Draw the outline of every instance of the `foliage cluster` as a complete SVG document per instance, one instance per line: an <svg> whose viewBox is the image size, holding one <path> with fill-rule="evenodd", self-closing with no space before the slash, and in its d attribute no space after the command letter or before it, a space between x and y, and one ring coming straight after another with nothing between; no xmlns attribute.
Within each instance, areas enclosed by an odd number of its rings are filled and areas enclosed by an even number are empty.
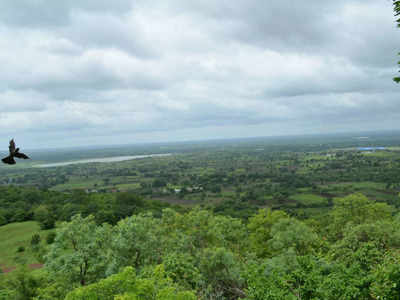
<svg viewBox="0 0 400 300"><path fill-rule="evenodd" d="M74 214L81 213L84 217L92 213L99 224L106 222L116 224L121 218L144 211L152 211L155 216L159 217L163 208L170 207L178 209L178 205L200 205L205 208L213 209L218 214L247 219L256 212L258 208L267 206L285 211L301 218L307 217L312 213L331 208L335 197L341 197L354 192L362 192L370 198L397 206L400 205L397 195L400 188L400 153L397 148L373 153L364 153L353 150L345 151L337 150L326 152L301 152L302 145L288 152L257 151L246 149L221 152L191 153L174 157L166 157L155 160L140 160L97 168L87 165L46 170L46 176L63 176L85 183L87 177L99 177L112 182L118 179L128 185L134 181L135 189L115 193L101 192L101 188L93 190L74 189L62 192L44 189L8 185L0 186L0 224L33 220L37 220L43 229L51 229L57 221L68 221ZM21 171L24 178L33 178L28 171ZM64 175L70 171L72 175Z"/></svg>
<svg viewBox="0 0 400 300"><path fill-rule="evenodd" d="M88 194L80 190L76 190L70 193L65 193L42 190L35 188L24 188L13 186L4 186L0 188L0 225L16 222L21 222L31 220L37 221L40 225L41 229L45 230L54 228L56 221L69 221L72 216L80 212L84 216L91 214L95 215L97 223L101 223L106 222L114 224L119 220L127 216L144 211L150 211L159 216L163 208L170 207L170 204L154 200L145 202L141 196L129 192L113 194L109 193L105 194Z"/></svg>
<svg viewBox="0 0 400 300"><path fill-rule="evenodd" d="M163 210L159 218L150 213L140 213L124 218L114 225L105 223L98 224L94 216L74 215L71 220L60 225L53 243L47 246L44 257L45 267L40 273L33 273L22 270L1 277L0 295L12 295L18 299L244 299L252 300L265 299L396 299L400 278L396 265L400 258L400 220L394 207L384 203L378 203L359 193L335 199L333 209L321 219L299 220L280 210L261 209L245 222L240 219L215 214L211 211L197 207L185 213L181 213L169 208ZM35 244L38 238L34 237L31 242Z"/></svg>

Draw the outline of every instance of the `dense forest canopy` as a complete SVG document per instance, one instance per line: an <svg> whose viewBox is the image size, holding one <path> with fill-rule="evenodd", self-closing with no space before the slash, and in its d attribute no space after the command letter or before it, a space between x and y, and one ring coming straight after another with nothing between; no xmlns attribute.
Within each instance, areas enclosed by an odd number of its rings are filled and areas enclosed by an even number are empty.
<svg viewBox="0 0 400 300"><path fill-rule="evenodd" d="M400 246L400 225L397 211L393 206L373 201L360 194L352 194L335 200L332 210L321 219L309 219L301 221L279 210L261 209L245 222L239 219L216 215L208 210L195 208L186 213L179 213L170 208L164 209L160 217L155 217L150 213L142 213L123 219L113 226L106 223L97 225L93 216L84 217L80 214L73 216L70 221L59 225L54 239L51 244L32 242L31 250L45 265L39 272L29 272L23 268L1 276L0 299L132 299L234 299L380 299L394 299L398 293L398 250Z"/></svg>

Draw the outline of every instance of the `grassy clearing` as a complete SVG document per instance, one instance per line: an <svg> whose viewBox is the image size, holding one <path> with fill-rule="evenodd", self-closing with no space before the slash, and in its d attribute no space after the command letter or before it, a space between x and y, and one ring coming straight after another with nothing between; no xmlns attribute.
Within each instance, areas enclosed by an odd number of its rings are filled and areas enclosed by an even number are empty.
<svg viewBox="0 0 400 300"><path fill-rule="evenodd" d="M331 159L331 156L324 155L318 154L311 154L313 155L309 155L305 157L304 156L304 161L317 160L327 160Z"/></svg>
<svg viewBox="0 0 400 300"><path fill-rule="evenodd" d="M295 194L290 197L290 199L295 200L295 201L303 206L308 207L317 207L328 206L328 199L324 198L324 197L312 194Z"/></svg>
<svg viewBox="0 0 400 300"><path fill-rule="evenodd" d="M141 187L140 183L125 183L121 184L117 184L115 187L122 190L132 190L139 189Z"/></svg>
<svg viewBox="0 0 400 300"><path fill-rule="evenodd" d="M0 267L4 269L5 268L9 268L14 266L18 263L15 261L26 261L27 265L28 264L38 263L34 256L29 249L30 249L30 243L32 235L39 233L43 244L47 235L51 230L45 231L41 231L39 226L37 222L33 221L29 221L27 222L13 223L2 226L0 226ZM21 246L25 248L24 252L17 253L17 249Z"/></svg>
<svg viewBox="0 0 400 300"><path fill-rule="evenodd" d="M64 184L60 184L52 187L51 190L57 191L61 191L75 189L87 189L98 188L103 187L104 184L103 181L97 180L89 180L81 179L80 181L70 182ZM95 187L96 183L98 185Z"/></svg>
<svg viewBox="0 0 400 300"><path fill-rule="evenodd" d="M231 198L235 198L236 196L236 192L232 190L225 190L220 194L224 197Z"/></svg>
<svg viewBox="0 0 400 300"><path fill-rule="evenodd" d="M326 216L329 212L331 209L331 207L314 207L312 208L300 208L295 210L297 215L300 219L303 218L307 219L308 218L312 217L315 220L317 220L321 218L326 218ZM312 224L309 225L313 226Z"/></svg>
<svg viewBox="0 0 400 300"><path fill-rule="evenodd" d="M392 202L397 196L397 192L393 190L386 189L386 184L382 183L374 182L348 182L346 183L339 183L319 186L323 191L323 193L328 193L333 195L337 197L342 197L354 193L361 193L372 199L379 201L381 200L386 201Z"/></svg>
<svg viewBox="0 0 400 300"><path fill-rule="evenodd" d="M353 183L354 188L365 189L380 189L384 190L386 189L386 185L385 183L373 182L356 182L358 183Z"/></svg>
<svg viewBox="0 0 400 300"><path fill-rule="evenodd" d="M377 152L366 153L362 153L366 156L369 156L385 158L389 158L393 157L398 156L398 153L394 152L384 151L375 151Z"/></svg>
<svg viewBox="0 0 400 300"><path fill-rule="evenodd" d="M386 184L384 183L374 182L370 182L366 181L368 182L349 182L337 183L325 185L320 185L320 187L331 190L345 190L360 191L367 190L371 189L386 190Z"/></svg>
<svg viewBox="0 0 400 300"><path fill-rule="evenodd" d="M372 190L368 190L363 192L367 197L376 201L382 201L386 202L391 203L399 202L399 198L397 194L393 194L382 192L384 191Z"/></svg>

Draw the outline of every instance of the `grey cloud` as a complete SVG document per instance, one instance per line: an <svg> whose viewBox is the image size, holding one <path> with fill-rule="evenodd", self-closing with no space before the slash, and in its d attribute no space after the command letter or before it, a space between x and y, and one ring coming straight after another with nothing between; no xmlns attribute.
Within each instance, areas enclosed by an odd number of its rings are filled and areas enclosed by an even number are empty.
<svg viewBox="0 0 400 300"><path fill-rule="evenodd" d="M71 18L71 25L61 30L61 34L73 42L86 48L110 48L121 49L133 55L143 58L149 58L157 56L157 52L149 45L145 41L142 32L138 29L139 25L134 22L135 21L123 16L118 16L106 14L95 14L88 12L75 13Z"/></svg>
<svg viewBox="0 0 400 300"><path fill-rule="evenodd" d="M306 95L314 95L335 94L355 92L373 93L376 92L394 92L398 90L397 86L393 84L392 79L394 69L381 70L375 69L364 69L354 70L354 73L349 72L335 73L336 72L320 74L311 78L302 78L298 77L290 78L271 88L266 89L263 93L256 95L259 97L264 98L282 96L292 97Z"/></svg>
<svg viewBox="0 0 400 300"><path fill-rule="evenodd" d="M46 106L45 101L48 101L45 96L38 93L34 91L26 91L6 90L8 91L0 92L1 113L16 112L22 112L43 111Z"/></svg>
<svg viewBox="0 0 400 300"><path fill-rule="evenodd" d="M96 13L119 14L123 14L129 11L132 7L132 0L113 0L111 6L109 1L105 0L86 0L72 1L68 0L64 1L29 0L14 0L12 1L0 1L0 22L11 26L32 27L42 28L46 30L50 28L61 26L65 26L69 24L71 15L77 11L88 11Z"/></svg>
<svg viewBox="0 0 400 300"><path fill-rule="evenodd" d="M361 64L368 64L390 66L393 62L394 55L392 49L399 44L400 38L387 39L387 34L396 35L391 6L391 1L356 0L352 1L323 1L313 0L302 3L284 2L277 0L269 1L245 0L233 1L194 1L185 1L185 5L178 1L172 1L176 4L168 7L178 12L184 11L199 17L199 22L210 19L215 21L212 30L225 40L230 39L236 40L263 48L272 49L283 52L331 54L341 55L346 57L350 56Z"/></svg>
<svg viewBox="0 0 400 300"><path fill-rule="evenodd" d="M111 135L116 139L129 136L150 140L154 138L170 139L194 136L203 137L244 135L282 134L349 129L378 126L382 124L381 128L398 125L400 110L398 105L399 87L390 80L395 75L400 32L395 28L389 1L357 0L321 1L311 0L301 4L293 2L244 0L234 1L113 1L3 1L0 5L0 62L2 69L0 76L0 100L6 104L0 114L0 125L4 131L28 137L27 131L39 140L47 135L60 145L66 143L56 136L71 137L71 143L82 139L78 135L89 136L94 144Z"/></svg>
<svg viewBox="0 0 400 300"><path fill-rule="evenodd" d="M306 2L308 4L299 4L291 2L283 2L278 0L268 1L245 0L233 1L219 1L216 3L213 1L188 1L183 4L179 1L171 1L175 4L172 8L179 12L183 10L194 15L200 15L201 18L206 18L218 20L218 24L223 24L225 28L221 29L221 33L225 34L229 33L234 37L236 37L246 42L262 46L283 48L288 47L301 47L305 48L315 44L321 45L322 42L329 41L332 28L329 25L329 16L337 14L345 1L326 2L314 0Z"/></svg>
<svg viewBox="0 0 400 300"><path fill-rule="evenodd" d="M35 90L39 93L47 93L49 97L62 100L74 98L89 99L93 96L99 100L96 96L102 91L125 88L150 89L160 89L166 84L164 75L156 70L157 65L152 62L139 60L119 50L91 50L80 52L75 55L46 53L42 46L38 47L28 45L27 49L20 49L17 44L7 52L0 53L0 61L3 67L3 71L0 75L0 91L10 89ZM51 48L51 44L45 46L45 49ZM48 40L52 37L45 36Z"/></svg>

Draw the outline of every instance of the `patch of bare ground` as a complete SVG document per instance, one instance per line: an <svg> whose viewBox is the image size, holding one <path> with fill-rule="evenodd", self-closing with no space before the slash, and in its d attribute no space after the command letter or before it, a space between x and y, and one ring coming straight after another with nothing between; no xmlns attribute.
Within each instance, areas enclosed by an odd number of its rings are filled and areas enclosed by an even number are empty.
<svg viewBox="0 0 400 300"><path fill-rule="evenodd" d="M14 270L15 269L17 268L13 266L9 267L4 266L6 265L1 265L0 268L1 269L3 273L8 273Z"/></svg>
<svg viewBox="0 0 400 300"><path fill-rule="evenodd" d="M393 195L395 196L397 195L397 191L384 190L378 189L373 189L374 191L385 194L389 195Z"/></svg>
<svg viewBox="0 0 400 300"><path fill-rule="evenodd" d="M185 206L189 206L197 204L191 201L186 199L182 199L173 197L154 197L156 198L152 198L152 200L156 200L164 202L167 202L171 204L177 204Z"/></svg>
<svg viewBox="0 0 400 300"><path fill-rule="evenodd" d="M43 264L37 263L33 263L35 264L31 264L27 266L31 269L39 269L43 267Z"/></svg>
<svg viewBox="0 0 400 300"><path fill-rule="evenodd" d="M4 265L0 265L0 268L3 273L7 273L11 272L17 268L14 266L10 266L8 267ZM42 268L43 266L43 264L39 263L33 263L35 264L30 264L28 265L29 269L33 270Z"/></svg>

